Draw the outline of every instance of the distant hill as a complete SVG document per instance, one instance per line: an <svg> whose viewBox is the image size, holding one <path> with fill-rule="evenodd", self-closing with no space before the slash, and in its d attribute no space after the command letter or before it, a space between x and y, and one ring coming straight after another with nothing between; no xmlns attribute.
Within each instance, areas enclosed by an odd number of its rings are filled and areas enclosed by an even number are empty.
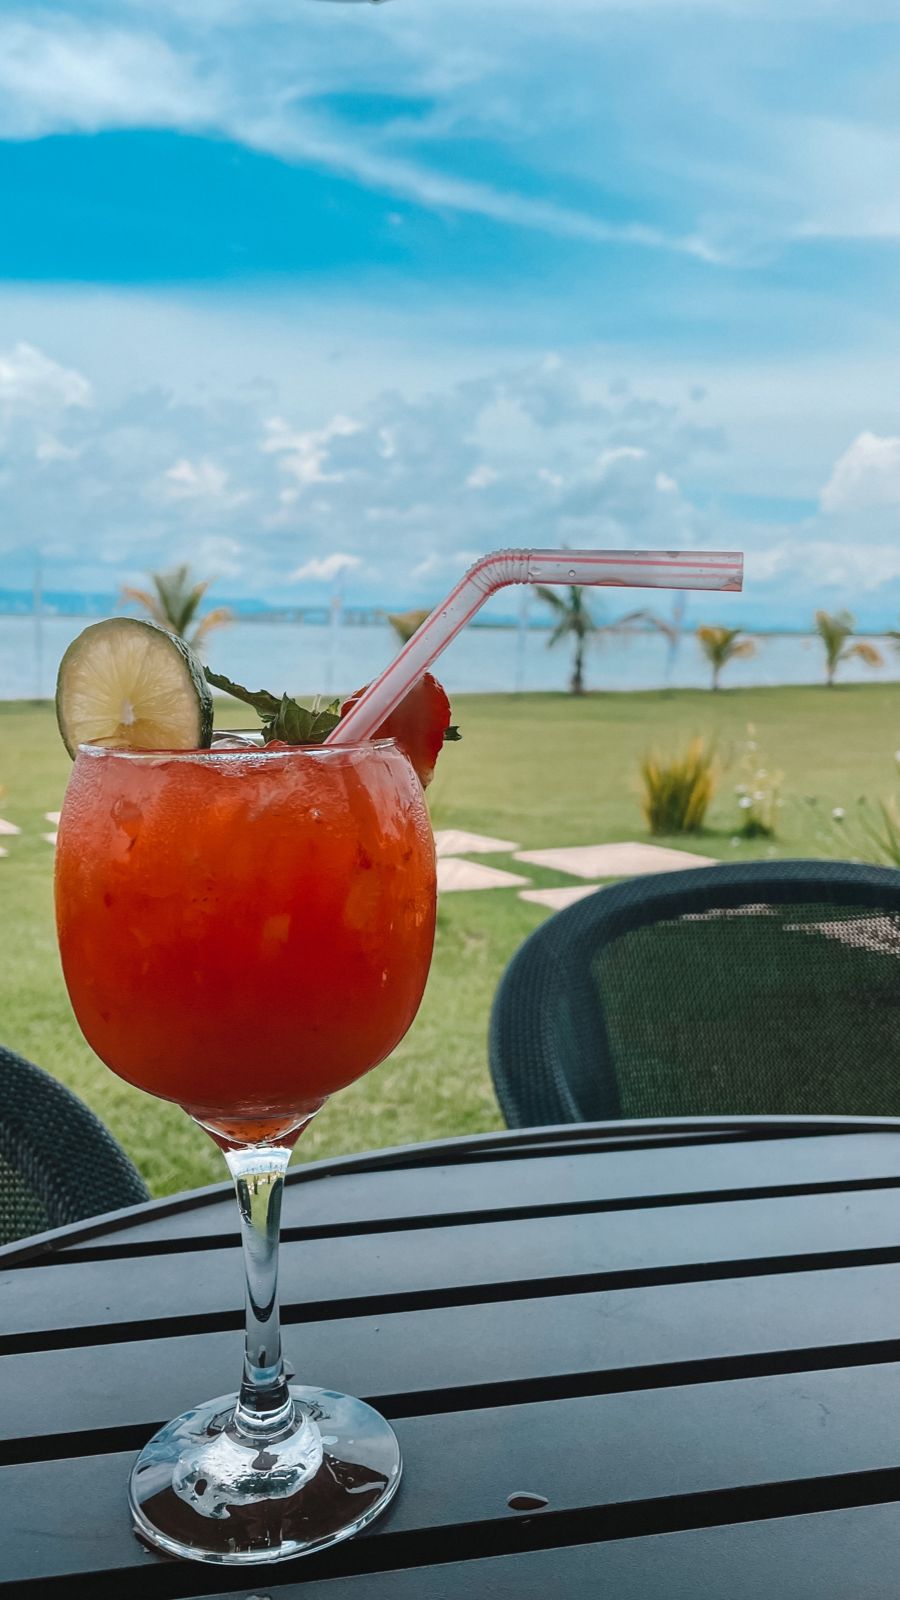
<svg viewBox="0 0 900 1600"><path fill-rule="evenodd" d="M42 595L42 611L48 615L83 617L107 616L119 609L118 594L56 589L45 589ZM34 597L31 589L12 589L0 587L0 615L30 615L34 608ZM215 600L217 605L226 605L238 615L249 616L274 610L267 602L253 598Z"/></svg>

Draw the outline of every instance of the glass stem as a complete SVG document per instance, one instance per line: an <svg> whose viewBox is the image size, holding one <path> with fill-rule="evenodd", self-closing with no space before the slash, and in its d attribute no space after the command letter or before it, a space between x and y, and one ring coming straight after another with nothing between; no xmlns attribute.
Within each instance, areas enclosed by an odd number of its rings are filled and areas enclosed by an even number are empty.
<svg viewBox="0 0 900 1600"><path fill-rule="evenodd" d="M293 1425L294 1411L285 1372L281 1346L278 1294L278 1248L284 1176L290 1159L291 1149L272 1145L226 1151L226 1160L234 1180L240 1217L246 1285L246 1328L243 1378L234 1419L237 1430L256 1437L273 1437Z"/></svg>

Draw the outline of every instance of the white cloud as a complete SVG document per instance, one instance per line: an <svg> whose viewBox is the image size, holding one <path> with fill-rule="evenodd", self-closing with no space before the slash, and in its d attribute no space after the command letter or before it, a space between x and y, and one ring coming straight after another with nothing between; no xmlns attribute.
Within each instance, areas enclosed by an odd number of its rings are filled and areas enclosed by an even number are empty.
<svg viewBox="0 0 900 1600"><path fill-rule="evenodd" d="M449 133L468 119L497 125L508 137L513 100L494 80L525 62L512 62L488 27L483 45L461 43L457 18L450 39L443 19L412 18L381 34L378 64L373 67L370 37L354 18L354 32L344 27L341 56L334 57L334 30L342 25L330 8L305 4L292 18L299 47L285 52L267 42L265 29L252 29L253 14L239 7L208 11L190 6L176 20L148 7L144 27L123 28L118 7L112 23L87 22L75 15L0 22L0 138L34 138L57 132L146 127L212 131L284 160L346 175L384 194L448 214L475 216L565 239L679 253L709 262L724 258L697 228L667 229L640 219L619 220L603 215L602 209L563 204L548 194L518 192L466 177L402 153L403 117L383 132L373 126L365 139L316 113L316 97L353 86L360 78L377 91L379 75L389 92L424 94L448 102L431 116L437 132ZM428 119L411 119L419 143L428 142ZM531 33L546 34L546 20L536 11ZM564 53L572 44L565 28L560 42ZM397 226L398 212L388 212L389 225ZM521 108L511 118L517 129ZM172 38L163 37L167 20Z"/></svg>
<svg viewBox="0 0 900 1600"><path fill-rule="evenodd" d="M229 473L207 457L195 462L183 457L165 471L164 478L164 493L170 500L180 500L234 507L243 504L249 497L247 492L231 489Z"/></svg>
<svg viewBox="0 0 900 1600"><path fill-rule="evenodd" d="M55 132L75 130L93 132L112 127L193 127L213 121L219 108L217 96L191 64L157 35L117 27L85 26L70 18L47 18L41 24L12 19L0 23L0 136L31 139Z"/></svg>
<svg viewBox="0 0 900 1600"><path fill-rule="evenodd" d="M606 449L600 453L597 463L597 469L598 475L603 476L612 468L620 463L628 461L643 461L647 454L645 448L623 445Z"/></svg>
<svg viewBox="0 0 900 1600"><path fill-rule="evenodd" d="M819 529L813 528L804 539L789 533L780 543L748 551L745 565L745 585L750 593L751 586L778 580L779 589L796 586L803 597L807 616L816 601L810 597L852 606L863 597L874 596L900 581L900 545L896 542L861 541L857 538L833 539L823 538Z"/></svg>
<svg viewBox="0 0 900 1600"><path fill-rule="evenodd" d="M0 20L0 138L31 139L58 132L130 128L203 130L296 163L351 177L387 196L414 202L442 215L478 217L560 239L675 253L708 263L751 262L801 237L900 237L899 139L891 107L897 102L889 55L843 73L827 72L829 35L842 0L577 0L455 0L455 4L338 7L306 0L119 0L57 0ZM535 104L540 103L541 130L530 182L514 187L454 172L448 156L455 136L535 149ZM360 128L342 123L339 99L359 88L398 99L399 109ZM777 54L799 62L797 84L787 78L765 92L745 64ZM896 21L896 0L856 0L847 40L870 19ZM823 29L805 77L799 20L804 44ZM387 201L386 226L397 234L404 219ZM623 52L640 66L638 94L633 71L620 71ZM583 177L599 187L580 200ZM603 191L613 173L614 208ZM619 201L626 193L635 203L626 216ZM699 29L697 19L708 13L716 24Z"/></svg>
<svg viewBox="0 0 900 1600"><path fill-rule="evenodd" d="M448 578L460 577L486 550L455 549L449 551L433 552L415 566L411 575L415 580L429 580L442 575Z"/></svg>
<svg viewBox="0 0 900 1600"><path fill-rule="evenodd" d="M280 455L282 468L304 486L321 483L341 482L343 473L325 471L331 445L335 440L350 438L361 431L361 424L346 416L339 414L320 430L296 431L281 417L273 417L266 421L266 437L261 447L265 453Z"/></svg>
<svg viewBox="0 0 900 1600"><path fill-rule="evenodd" d="M300 123L282 115L240 118L232 130L246 145L294 161L346 174L378 190L433 209L479 216L558 237L598 244L618 243L688 255L710 263L725 261L726 256L698 233L675 234L641 222L619 223L548 200L499 189L471 179L464 179L379 150L356 137L339 140L308 118Z"/></svg>
<svg viewBox="0 0 900 1600"><path fill-rule="evenodd" d="M78 458L80 451L77 447L67 445L51 434L46 434L39 439L35 448L35 456L38 461L48 463L60 461L72 461Z"/></svg>
<svg viewBox="0 0 900 1600"><path fill-rule="evenodd" d="M835 464L831 476L821 492L821 507L827 513L855 511L900 505L900 436L885 437L866 431L858 436Z"/></svg>
<svg viewBox="0 0 900 1600"><path fill-rule="evenodd" d="M341 552L336 552L325 557L311 559L288 574L288 581L297 582L306 580L321 581L332 581L345 573L359 568L362 564L361 559L354 555Z"/></svg>
<svg viewBox="0 0 900 1600"><path fill-rule="evenodd" d="M192 554L193 562L199 572L211 572L214 576L235 579L245 574L244 546L237 540L223 536L210 535L199 540Z"/></svg>
<svg viewBox="0 0 900 1600"><path fill-rule="evenodd" d="M689 492L708 458L709 434L695 425L685 383L662 388L637 381L614 392L593 357L585 383L568 359L548 372L541 361L473 370L475 374L441 384L428 372L420 382L361 397L352 373L344 380L355 404L352 418L336 406L334 391L322 397L279 387L234 386L230 369L194 403L151 388L116 394L31 346L26 358L3 356L6 407L14 393L18 409L5 434L0 473L6 510L0 529L5 575L26 530L46 530L45 553L57 587L112 589L123 574L190 558L202 573L230 580L223 594L280 597L285 582L336 585L346 574L356 592L376 603L432 604L479 553L505 545L582 545L617 548L746 548L746 605L807 619L816 604L863 604L889 622L900 609L900 543L893 532L900 495L900 441L886 428L861 433L836 465L825 511L790 527L730 520L713 494L707 511ZM490 493L471 492L487 459L498 464ZM712 464L721 481L733 469L725 456ZM869 504L861 542L858 508ZM865 392L853 402L864 417Z"/></svg>
<svg viewBox="0 0 900 1600"><path fill-rule="evenodd" d="M767 548L750 550L745 554L744 575L745 587L749 588L753 585L766 583L789 567L791 552L789 546L776 546Z"/></svg>
<svg viewBox="0 0 900 1600"><path fill-rule="evenodd" d="M465 487L471 490L480 490L489 487L497 481L500 476L496 470L487 464L481 464L470 472L465 480Z"/></svg>
<svg viewBox="0 0 900 1600"><path fill-rule="evenodd" d="M541 360L414 392L386 391L361 401L355 416L329 407L317 423L313 397L305 396L302 426L269 388L210 394L199 404L176 399L157 389L127 393L111 403L101 389L91 410L74 407L52 431L70 454L55 454L52 472L36 460L31 433L12 440L16 513L0 531L0 543L15 544L22 526L51 529L60 542L54 561L58 571L90 560L111 566L162 565L189 556L239 583L242 592L276 597L284 580L331 583L354 571L371 596L425 603L479 554L501 545L577 543L664 547L697 542L702 531L680 490L661 492L654 481L692 458L703 443L677 410L633 389L598 405L568 363ZM32 367L57 371L50 357L36 352ZM543 470L550 494L535 493L535 477ZM535 466L551 459L559 471Z"/></svg>
<svg viewBox="0 0 900 1600"><path fill-rule="evenodd" d="M8 415L17 413L30 415L89 406L92 400L91 384L81 373L61 365L28 343L20 342L11 350L0 354L0 406Z"/></svg>

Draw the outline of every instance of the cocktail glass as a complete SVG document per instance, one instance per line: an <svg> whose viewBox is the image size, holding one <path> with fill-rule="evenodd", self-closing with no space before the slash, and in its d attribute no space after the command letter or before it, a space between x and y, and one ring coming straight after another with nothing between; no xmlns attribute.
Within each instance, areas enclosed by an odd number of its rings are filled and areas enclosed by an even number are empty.
<svg viewBox="0 0 900 1600"><path fill-rule="evenodd" d="M282 1357L277 1300L277 1249L283 1181L294 1141L329 1096L382 1061L404 1036L417 1011L429 970L435 921L435 848L421 786L405 755L390 740L328 747L228 748L168 753L81 746L68 785L57 842L56 906L62 965L75 1013L87 1041L113 1071L150 1093L179 1103L220 1144L236 1185L246 1277L246 1335L240 1392L200 1404L160 1430L142 1452L131 1475L130 1500L137 1533L170 1554L219 1563L271 1562L326 1547L364 1528L391 1501L401 1478L400 1448L388 1423L364 1402L327 1390L288 1385Z"/></svg>

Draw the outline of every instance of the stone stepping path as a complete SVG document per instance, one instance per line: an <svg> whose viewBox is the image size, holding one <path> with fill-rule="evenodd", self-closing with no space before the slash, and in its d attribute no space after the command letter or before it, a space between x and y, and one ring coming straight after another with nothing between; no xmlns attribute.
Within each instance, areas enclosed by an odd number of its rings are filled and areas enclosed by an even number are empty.
<svg viewBox="0 0 900 1600"><path fill-rule="evenodd" d="M714 859L684 851L636 842L522 851L515 853L515 860L552 869L569 875L587 879L626 877L678 870L715 864Z"/></svg>
<svg viewBox="0 0 900 1600"><path fill-rule="evenodd" d="M528 878L496 868L458 858L444 856L437 859L437 880L439 893L519 887L531 883Z"/></svg>
<svg viewBox="0 0 900 1600"><path fill-rule="evenodd" d="M595 892L602 885L592 883L552 888L520 890L519 896L521 900L554 910L562 910Z"/></svg>
<svg viewBox="0 0 900 1600"><path fill-rule="evenodd" d="M520 898L553 911L563 909L601 888L599 880L712 865L713 859L685 851L636 842L520 851L517 843L463 830L447 829L435 831L438 889L440 894L517 888ZM491 854L513 855L516 861L548 868L563 874L592 881L549 888L533 888L531 878L465 857ZM0 817L0 835L19 835L22 829ZM42 833L40 837L53 848L58 840L56 831ZM60 820L60 811L46 811L43 816L55 827ZM0 857L9 857L9 851L0 845Z"/></svg>
<svg viewBox="0 0 900 1600"><path fill-rule="evenodd" d="M520 848L519 843L494 838L460 830L439 830L434 833L437 857L453 857L471 854L513 853Z"/></svg>

